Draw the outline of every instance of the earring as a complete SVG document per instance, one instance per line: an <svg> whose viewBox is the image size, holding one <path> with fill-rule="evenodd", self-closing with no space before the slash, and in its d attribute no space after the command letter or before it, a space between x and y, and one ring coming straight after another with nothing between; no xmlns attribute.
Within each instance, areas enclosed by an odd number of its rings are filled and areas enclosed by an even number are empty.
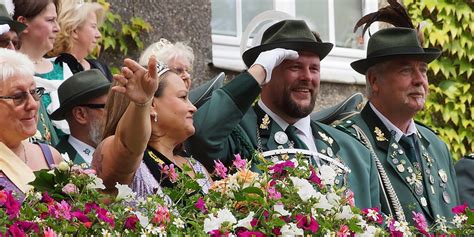
<svg viewBox="0 0 474 237"><path fill-rule="evenodd" d="M153 117L153 121L156 123L158 121L157 116L158 118L157 113L152 113L151 116Z"/></svg>

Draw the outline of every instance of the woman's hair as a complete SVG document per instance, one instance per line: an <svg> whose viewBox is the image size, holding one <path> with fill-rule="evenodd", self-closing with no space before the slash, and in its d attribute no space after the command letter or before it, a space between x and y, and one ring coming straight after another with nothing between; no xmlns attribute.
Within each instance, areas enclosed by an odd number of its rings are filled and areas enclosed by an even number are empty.
<svg viewBox="0 0 474 237"><path fill-rule="evenodd" d="M3 48L0 48L0 82L8 78L15 76L21 76L19 77L28 76L34 76L34 65L32 61L25 55L21 53L16 51Z"/></svg>
<svg viewBox="0 0 474 237"><path fill-rule="evenodd" d="M103 7L98 3L92 2L88 2L77 4L75 0L62 0L58 15L58 23L60 27L60 31L58 32L57 37L55 41L53 50L48 54L51 56L56 56L61 53L70 51L72 47L71 36L72 32L85 24L84 23L88 20L88 15L92 13L96 14L98 27L103 23L105 15L105 11Z"/></svg>
<svg viewBox="0 0 474 237"><path fill-rule="evenodd" d="M13 0L14 5L15 9L13 17L14 20L18 20L18 17L22 16L26 18L27 19L32 19L36 17L38 15L51 3L55 4L56 10L57 12L59 8L59 0Z"/></svg>
<svg viewBox="0 0 474 237"><path fill-rule="evenodd" d="M152 44L143 52L139 60L139 65L146 66L150 57L154 55L158 61L167 63L171 60L177 58L183 58L189 61L190 65L193 65L194 59L193 49L183 42L177 42L173 44L167 40L162 37L159 41Z"/></svg>
<svg viewBox="0 0 474 237"><path fill-rule="evenodd" d="M126 110L130 102L129 98L123 94L115 92L110 89L108 97L105 108L106 117L102 139L103 139L115 134L117 126L119 122ZM167 85L167 76L170 75L171 71L169 71L160 76L160 80L158 88L153 97L161 97L165 88ZM111 87L118 85L118 81L114 81Z"/></svg>

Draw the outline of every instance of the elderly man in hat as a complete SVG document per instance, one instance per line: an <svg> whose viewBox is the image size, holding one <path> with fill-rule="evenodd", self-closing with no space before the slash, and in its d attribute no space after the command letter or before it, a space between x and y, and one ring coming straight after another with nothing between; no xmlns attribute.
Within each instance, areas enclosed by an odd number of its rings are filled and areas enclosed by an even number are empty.
<svg viewBox="0 0 474 237"><path fill-rule="evenodd" d="M27 26L21 23L12 19L13 12L9 13L4 5L0 3L0 47L15 50L19 48L19 44L20 42L18 36Z"/></svg>
<svg viewBox="0 0 474 237"><path fill-rule="evenodd" d="M428 64L440 55L440 50L432 48L422 48L415 29L401 27L393 27L380 30L374 34L369 39L366 58L351 63L353 69L366 76L368 102L361 113L340 124L339 128L357 137L372 150L372 158L376 161L383 189L382 211L387 214L391 214L400 220L406 220L413 223L413 212L422 213L429 223L433 223L439 216L449 218L453 216L451 209L459 203L457 184L451 156L446 144L431 130L423 125L416 123L413 119L417 112L423 109L428 91L428 80L427 76Z"/></svg>
<svg viewBox="0 0 474 237"><path fill-rule="evenodd" d="M58 94L60 103L60 107L50 115L52 120L66 120L69 126L70 131L70 135L62 137L59 143L55 147L60 153L67 153L69 157L74 163L79 164L85 163L90 166L93 153L101 140L102 124L104 118L104 108L107 98L107 94L111 84L98 69L91 69L73 75L58 87Z"/></svg>
<svg viewBox="0 0 474 237"><path fill-rule="evenodd" d="M188 147L192 155L212 170L215 161L220 160L227 166L231 165L235 154L251 159L254 152L260 152L283 148L295 148L308 150L314 153L324 155L325 160L318 158L310 161L317 165L325 164L337 166L338 178L337 183L346 185L354 192L356 205L362 208L375 207L379 205L379 192L375 165L369 157L369 150L349 136L333 128L311 120L309 115L313 110L320 83L320 61L332 50L332 44L322 42L315 37L304 21L298 20L284 20L274 24L264 32L261 45L247 50L243 55L243 59L249 69L235 78L225 86L215 91L210 99L194 114L195 135L190 138ZM350 174L335 164L343 164L351 170ZM253 160L253 166L259 161ZM254 102L261 95L257 103Z"/></svg>

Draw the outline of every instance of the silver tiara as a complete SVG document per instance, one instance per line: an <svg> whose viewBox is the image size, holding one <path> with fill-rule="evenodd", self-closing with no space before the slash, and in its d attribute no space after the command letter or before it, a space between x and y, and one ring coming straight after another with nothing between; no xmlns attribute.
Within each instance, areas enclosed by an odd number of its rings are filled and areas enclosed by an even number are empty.
<svg viewBox="0 0 474 237"><path fill-rule="evenodd" d="M157 63L157 73L159 77L162 76L162 75L170 70L166 64L164 63Z"/></svg>

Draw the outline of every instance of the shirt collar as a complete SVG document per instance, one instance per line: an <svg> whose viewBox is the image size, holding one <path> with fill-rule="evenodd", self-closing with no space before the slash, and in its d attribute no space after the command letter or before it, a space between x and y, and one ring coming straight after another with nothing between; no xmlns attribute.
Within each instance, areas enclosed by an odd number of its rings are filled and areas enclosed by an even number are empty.
<svg viewBox="0 0 474 237"><path fill-rule="evenodd" d="M311 122L310 116L309 115L305 117L300 119L292 125L295 126L298 130L298 131L303 133L306 137L312 137ZM285 121L279 116L272 111L265 105L261 99L258 102L258 104L262 109L265 112L285 131L289 124Z"/></svg>
<svg viewBox="0 0 474 237"><path fill-rule="evenodd" d="M417 130L413 119L412 118L410 122L407 131L407 133L404 133L397 127L387 118L379 111L376 108L373 104L369 102L369 104L372 109L386 127L390 132L394 133L395 140L398 142L403 135L407 136L418 133L417 132Z"/></svg>
<svg viewBox="0 0 474 237"><path fill-rule="evenodd" d="M89 166L91 163L92 159L95 148L70 135L68 139L68 141L71 145L86 162ZM74 159L74 157L69 157L72 159Z"/></svg>

